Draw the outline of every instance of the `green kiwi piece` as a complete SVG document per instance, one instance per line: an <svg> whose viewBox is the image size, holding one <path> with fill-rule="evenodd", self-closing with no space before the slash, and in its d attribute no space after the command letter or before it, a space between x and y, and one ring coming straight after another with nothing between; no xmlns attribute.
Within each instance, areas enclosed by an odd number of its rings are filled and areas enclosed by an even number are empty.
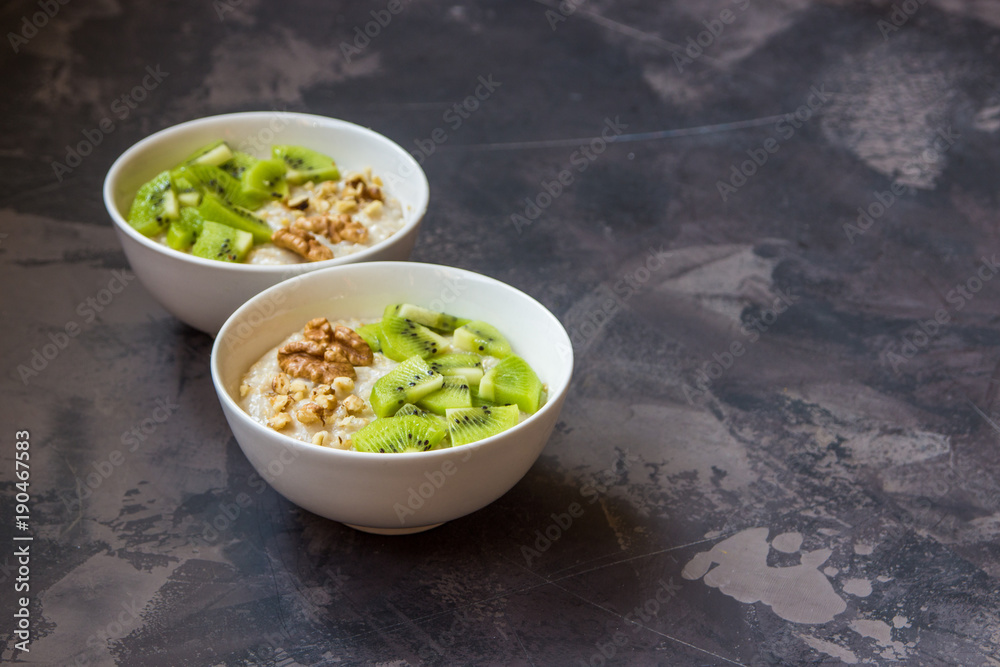
<svg viewBox="0 0 1000 667"><path fill-rule="evenodd" d="M535 372L525 360L515 355L510 355L503 359L485 373L480 383L478 392L480 397L501 404L515 404L522 411L531 415L538 410L542 400L543 385Z"/></svg>
<svg viewBox="0 0 1000 667"><path fill-rule="evenodd" d="M183 167L175 171L176 177L187 178L206 193L211 193L232 204L252 210L257 208L268 200L268 196L246 191L243 187L241 181L236 179L220 168L215 166L195 164Z"/></svg>
<svg viewBox="0 0 1000 667"><path fill-rule="evenodd" d="M230 226L248 232L253 235L254 242L265 243L271 241L272 229L261 219L245 208L232 205L210 193L205 192L201 203L197 209L203 219Z"/></svg>
<svg viewBox="0 0 1000 667"><path fill-rule="evenodd" d="M382 353L391 359L398 361L402 361L416 355L426 359L444 351L448 346L448 341L424 326L404 318L394 317L386 317L381 322L381 333Z"/></svg>
<svg viewBox="0 0 1000 667"><path fill-rule="evenodd" d="M519 420L519 412L517 406L512 405L507 406L455 408L446 411L446 417L453 446L471 443L500 433L516 425Z"/></svg>
<svg viewBox="0 0 1000 667"><path fill-rule="evenodd" d="M166 244L176 250L184 251L190 248L201 231L204 221L196 208L190 207L181 207L178 219L171 222L166 234Z"/></svg>
<svg viewBox="0 0 1000 667"><path fill-rule="evenodd" d="M427 451L436 445L444 438L445 432L437 425L425 417L416 415L409 415L383 419L375 419L352 435L353 447L358 451L374 453L402 453Z"/></svg>
<svg viewBox="0 0 1000 667"><path fill-rule="evenodd" d="M403 304L390 304L385 309L383 317L399 317L406 318L430 328L445 332L452 332L458 327L469 322L469 320L457 317L404 302Z"/></svg>
<svg viewBox="0 0 1000 667"><path fill-rule="evenodd" d="M373 352L382 352L381 331L381 321L369 324L363 325L355 329L356 333L362 337L369 346Z"/></svg>
<svg viewBox="0 0 1000 667"><path fill-rule="evenodd" d="M203 258L234 262L240 262L244 260L253 244L253 238L251 234L245 231L207 220L203 224L201 232L191 250L192 255Z"/></svg>
<svg viewBox="0 0 1000 667"><path fill-rule="evenodd" d="M471 399L473 407L481 407L485 406L494 407L500 404L482 397L478 391L478 387L470 386Z"/></svg>
<svg viewBox="0 0 1000 667"><path fill-rule="evenodd" d="M197 164L214 166L218 166L228 161L233 156L233 152L227 143L223 140L218 140L202 147L193 153L184 160L183 164L190 165Z"/></svg>
<svg viewBox="0 0 1000 667"><path fill-rule="evenodd" d="M288 183L285 176L287 169L284 161L275 159L259 160L242 174L242 188L251 196L256 196L273 199L279 199L288 196L289 191Z"/></svg>
<svg viewBox="0 0 1000 667"><path fill-rule="evenodd" d="M448 427L444 417L419 407L410 403L406 403L392 417L393 419L404 416L415 415L426 419L432 423L435 429L442 434L442 440L437 445L431 448L442 448L450 446L450 439L443 437L448 435Z"/></svg>
<svg viewBox="0 0 1000 667"><path fill-rule="evenodd" d="M176 219L179 214L179 205L171 184L169 172L164 171L151 180L140 187L131 205L128 216L128 223L140 233L148 237L152 237L168 228L171 220Z"/></svg>
<svg viewBox="0 0 1000 667"><path fill-rule="evenodd" d="M472 407L471 393L469 383L463 378L455 376L445 376L444 381L441 388L425 396L418 401L417 405L439 415L444 415L447 409L466 407Z"/></svg>
<svg viewBox="0 0 1000 667"><path fill-rule="evenodd" d="M289 183L298 184L309 181L318 182L339 179L339 171L333 159L321 153L300 146L288 145L273 145L272 150L272 157L283 160L287 166L288 170L286 177Z"/></svg>
<svg viewBox="0 0 1000 667"><path fill-rule="evenodd" d="M240 181L246 172L259 162L257 158L247 153L240 151L235 151L229 159L218 166L236 179Z"/></svg>
<svg viewBox="0 0 1000 667"><path fill-rule="evenodd" d="M392 415L402 406L407 403L415 403L428 394L440 388L444 381L444 377L430 370L426 362L418 356L413 356L400 364L374 383L369 400L377 417L387 417Z"/></svg>
<svg viewBox="0 0 1000 667"><path fill-rule="evenodd" d="M501 358L508 356L511 352L511 347L503 335L493 326L485 322L476 320L465 324L455 329L453 341L456 347L471 352Z"/></svg>
<svg viewBox="0 0 1000 667"><path fill-rule="evenodd" d="M194 182L180 170L171 171L171 182L177 196L179 205L182 207L198 206L201 200L201 192Z"/></svg>
<svg viewBox="0 0 1000 667"><path fill-rule="evenodd" d="M429 360L429 365L434 371L446 376L458 376L463 378L472 386L478 386L484 374L481 357L475 354L463 353L447 353L435 357Z"/></svg>

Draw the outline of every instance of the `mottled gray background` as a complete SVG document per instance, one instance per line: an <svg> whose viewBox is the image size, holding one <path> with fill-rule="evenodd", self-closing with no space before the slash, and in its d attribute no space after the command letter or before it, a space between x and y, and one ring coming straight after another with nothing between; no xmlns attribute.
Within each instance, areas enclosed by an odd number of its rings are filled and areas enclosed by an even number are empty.
<svg viewBox="0 0 1000 667"><path fill-rule="evenodd" d="M1000 322L997 317L1000 136L1000 6L987 0L614 2L431 3L410 0L357 54L344 49L387 3L233 0L151 3L16 0L0 9L0 267L2 334L0 560L0 660L43 665L634 665L827 664L997 665L1000 658L1000 459L998 453ZM423 160L433 197L413 259L469 268L509 282L546 303L573 333L578 367L561 421L541 459L515 488L490 507L421 535L391 538L363 534L295 508L256 478L225 424L207 373L211 340L170 318L130 276L101 201L102 179L113 160L134 141L177 122L220 112L271 109L314 112L365 124L415 151L440 127L448 138ZM15 650L14 626L17 536L30 535L30 652ZM30 430L30 531L15 528L14 432ZM459 126L447 112L476 90L480 76L501 84ZM608 123L621 132L591 160L580 152ZM19 372L53 340L64 344L35 376ZM538 195L565 169L575 180L551 201ZM530 224L513 224L527 197L545 205ZM565 529L553 525L575 502L583 512ZM82 142L92 149L77 162L66 151Z"/></svg>

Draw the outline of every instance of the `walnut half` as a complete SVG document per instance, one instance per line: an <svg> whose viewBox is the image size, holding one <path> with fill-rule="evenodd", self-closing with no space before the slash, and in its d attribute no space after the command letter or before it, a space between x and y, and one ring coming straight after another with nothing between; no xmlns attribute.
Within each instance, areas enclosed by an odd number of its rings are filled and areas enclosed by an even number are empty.
<svg viewBox="0 0 1000 667"><path fill-rule="evenodd" d="M331 385L336 378L345 377L353 380L356 376L354 366L365 366L373 364L374 356L369 346L358 334L348 327L340 326L332 327L326 318L315 318L304 325L304 339L287 343L278 350L278 362L281 369L290 376L298 378L306 378L318 384Z"/></svg>

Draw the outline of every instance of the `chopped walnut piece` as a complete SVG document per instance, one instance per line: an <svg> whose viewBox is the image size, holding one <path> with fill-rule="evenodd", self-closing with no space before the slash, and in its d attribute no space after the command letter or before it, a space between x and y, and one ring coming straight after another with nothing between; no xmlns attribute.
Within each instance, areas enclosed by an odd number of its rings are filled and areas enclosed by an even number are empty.
<svg viewBox="0 0 1000 667"><path fill-rule="evenodd" d="M349 414L355 415L365 410L366 406L365 401L356 395L352 394L343 399L343 405Z"/></svg>
<svg viewBox="0 0 1000 667"><path fill-rule="evenodd" d="M366 241L368 237L368 230L364 225L357 221L350 221L339 230L339 235L345 240L355 243L362 243Z"/></svg>
<svg viewBox="0 0 1000 667"><path fill-rule="evenodd" d="M363 214L364 213L371 218L376 218L381 216L384 207L382 202L376 200L367 205L363 210Z"/></svg>
<svg viewBox="0 0 1000 667"><path fill-rule="evenodd" d="M278 431L282 430L288 426L291 422L291 418L288 413L282 412L272 417L267 420L267 426Z"/></svg>
<svg viewBox="0 0 1000 667"><path fill-rule="evenodd" d="M287 227L276 230L272 235L271 240L276 246L290 250L310 261L321 261L334 258L334 254L330 249L311 236L306 230L296 228L297 223L308 218L300 218Z"/></svg>
<svg viewBox="0 0 1000 667"><path fill-rule="evenodd" d="M359 199L368 201L377 200L381 201L385 198L378 186L370 184L364 174L351 174L345 181L345 188L349 187L353 188L358 195Z"/></svg>
<svg viewBox="0 0 1000 667"><path fill-rule="evenodd" d="M354 380L348 377L338 377L333 382L333 387L338 395L339 396L353 391L354 387Z"/></svg>
<svg viewBox="0 0 1000 667"><path fill-rule="evenodd" d="M284 373L277 373L272 379L271 386L274 391L279 394L287 394L289 390L290 380L288 375Z"/></svg>
<svg viewBox="0 0 1000 667"><path fill-rule="evenodd" d="M358 207L357 201L352 198L342 199L336 202L335 207L338 213L350 213L356 211Z"/></svg>
<svg viewBox="0 0 1000 667"><path fill-rule="evenodd" d="M293 209L297 209L301 210L307 208L309 202L309 198L308 194L300 194L289 198L286 203L286 206Z"/></svg>
<svg viewBox="0 0 1000 667"><path fill-rule="evenodd" d="M313 435L312 444L319 446L326 446L330 436L329 432L325 431L319 431Z"/></svg>
<svg viewBox="0 0 1000 667"><path fill-rule="evenodd" d="M287 395L283 395L279 394L272 397L271 402L275 413L280 413L287 409L293 400Z"/></svg>
<svg viewBox="0 0 1000 667"><path fill-rule="evenodd" d="M335 396L327 394L322 394L314 397L314 402L322 408L324 415L324 419L334 412L337 406L337 400Z"/></svg>
<svg viewBox="0 0 1000 667"><path fill-rule="evenodd" d="M323 416L323 410L317 403L311 402L299 408L296 412L296 417L301 424L311 424L324 421Z"/></svg>
<svg viewBox="0 0 1000 667"><path fill-rule="evenodd" d="M241 398L246 397L251 390L251 386L247 383L243 382L240 387L239 392Z"/></svg>

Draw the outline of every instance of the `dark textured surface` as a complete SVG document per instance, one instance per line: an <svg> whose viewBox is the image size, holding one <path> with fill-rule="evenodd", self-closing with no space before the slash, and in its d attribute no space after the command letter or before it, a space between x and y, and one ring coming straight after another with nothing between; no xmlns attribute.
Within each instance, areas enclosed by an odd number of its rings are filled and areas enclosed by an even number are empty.
<svg viewBox="0 0 1000 667"><path fill-rule="evenodd" d="M46 3L12 2L0 12L6 40L0 51L0 273L3 334L0 660L49 665L618 664L710 665L831 664L995 665L1000 658L1000 519L998 266L1000 135L1000 8L984 1L607 3L499 5L409 3L348 63L341 46L387 5L237 0L196 3L53 2L56 15L25 40L12 40ZM424 534L393 538L368 535L298 510L267 487L242 456L218 408L207 366L211 340L170 318L129 275L99 195L105 171L124 149L152 131L201 115L250 109L297 109L366 124L413 150L441 127L448 140L423 160L433 198L413 259L469 268L510 282L548 305L573 333L578 368L562 419L543 456L519 485L490 507ZM15 433L30 431L30 531L15 527ZM445 113L490 76L501 85L461 124ZM27 592L19 592L15 536L32 536ZM29 596L30 651L17 650L13 615ZM591 160L579 149L616 122L621 133ZM130 108L126 103L149 68L163 79ZM574 178L552 202L538 196L564 169ZM77 166L56 167L81 140L96 144ZM512 222L527 197L545 207L530 224ZM21 372L45 349L53 357L34 375Z"/></svg>

